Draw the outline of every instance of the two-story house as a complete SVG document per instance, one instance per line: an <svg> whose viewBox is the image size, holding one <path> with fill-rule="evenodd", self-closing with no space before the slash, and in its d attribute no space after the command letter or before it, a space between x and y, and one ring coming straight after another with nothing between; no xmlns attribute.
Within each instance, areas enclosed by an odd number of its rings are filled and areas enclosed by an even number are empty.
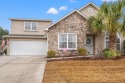
<svg viewBox="0 0 125 83"><path fill-rule="evenodd" d="M44 28L46 27L52 23L51 20L47 20L31 19L18 19L13 18L9 19L11 20L11 34L7 36L3 36L7 38L8 38L9 42L8 40L7 55L46 55L47 51L47 36L45 35Z"/></svg>
<svg viewBox="0 0 125 83"><path fill-rule="evenodd" d="M47 51L49 50L53 50L57 51L59 55L63 54L63 50L66 49L67 49L68 53L76 55L77 53L77 49L80 48L86 48L90 56L94 55L99 54L100 51L102 51L102 49L107 48L109 45L109 36L107 32L102 33L101 35L97 35L93 34L88 31L88 20L90 16L92 16L96 15L99 9L99 7L93 3L91 2L89 3L78 10L75 10L70 13L62 18L56 22L52 24L50 20L43 20L25 19L11 19L10 18L12 26L11 24L12 31L11 29L11 34L7 36L4 36L9 39L8 48L8 55L47 55ZM124 40L122 36L118 32L117 37L117 49L122 53L124 52L123 43Z"/></svg>

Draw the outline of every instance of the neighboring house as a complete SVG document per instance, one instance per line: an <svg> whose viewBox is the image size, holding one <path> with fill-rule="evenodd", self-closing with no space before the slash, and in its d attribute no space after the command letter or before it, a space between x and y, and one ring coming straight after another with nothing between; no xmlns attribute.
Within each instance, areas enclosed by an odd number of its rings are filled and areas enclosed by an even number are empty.
<svg viewBox="0 0 125 83"><path fill-rule="evenodd" d="M88 52L89 55L96 55L100 53L103 49L108 47L109 45L109 40L108 33L104 32L103 33L98 35L92 34L89 31L88 20L90 16L93 16L97 14L99 7L94 4L91 2L86 5L78 10L75 10L58 21L52 24L51 25L51 21L32 20L28 20L24 19L25 20L19 19L11 19L12 23L12 31L11 35L4 37L9 38L10 45L9 43L8 48L8 55L45 55L47 54L47 50L53 50L57 51L59 55L62 55L64 49L67 49L69 54L73 54L76 55L77 53L77 49L80 48L86 48ZM124 52L123 45L123 38L118 32L117 35L117 49L122 53Z"/></svg>

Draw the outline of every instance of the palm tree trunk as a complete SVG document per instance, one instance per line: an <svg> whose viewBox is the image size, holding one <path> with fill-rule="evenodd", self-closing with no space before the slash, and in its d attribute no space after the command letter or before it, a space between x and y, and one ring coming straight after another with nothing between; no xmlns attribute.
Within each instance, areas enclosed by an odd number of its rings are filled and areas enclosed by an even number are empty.
<svg viewBox="0 0 125 83"><path fill-rule="evenodd" d="M109 48L112 50L116 51L117 50L116 45L117 45L116 42L116 35L110 35L109 38L110 42L109 40Z"/></svg>

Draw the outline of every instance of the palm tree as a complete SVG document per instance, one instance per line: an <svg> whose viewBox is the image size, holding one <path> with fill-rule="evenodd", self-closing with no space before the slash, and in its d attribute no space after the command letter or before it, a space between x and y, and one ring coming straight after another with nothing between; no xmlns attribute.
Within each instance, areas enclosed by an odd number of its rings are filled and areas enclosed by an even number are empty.
<svg viewBox="0 0 125 83"><path fill-rule="evenodd" d="M125 21L124 8L125 2L124 0L122 1L112 2L108 3L104 2L100 8L98 12L97 16L93 16L89 18L89 24L91 32L96 33L101 33L105 31L107 31L109 34L109 40L110 40L109 44L109 48L112 50L116 51L116 36L117 32L121 32L124 36L125 34Z"/></svg>

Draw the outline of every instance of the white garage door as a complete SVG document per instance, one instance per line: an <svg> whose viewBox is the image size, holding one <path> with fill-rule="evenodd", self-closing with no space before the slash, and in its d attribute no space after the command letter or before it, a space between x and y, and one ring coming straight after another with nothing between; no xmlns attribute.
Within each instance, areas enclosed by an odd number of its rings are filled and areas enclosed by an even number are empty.
<svg viewBox="0 0 125 83"><path fill-rule="evenodd" d="M47 41L45 40L41 40L43 41L11 41L10 45L11 43L10 47L11 46L10 50L10 54L13 55L47 55Z"/></svg>

